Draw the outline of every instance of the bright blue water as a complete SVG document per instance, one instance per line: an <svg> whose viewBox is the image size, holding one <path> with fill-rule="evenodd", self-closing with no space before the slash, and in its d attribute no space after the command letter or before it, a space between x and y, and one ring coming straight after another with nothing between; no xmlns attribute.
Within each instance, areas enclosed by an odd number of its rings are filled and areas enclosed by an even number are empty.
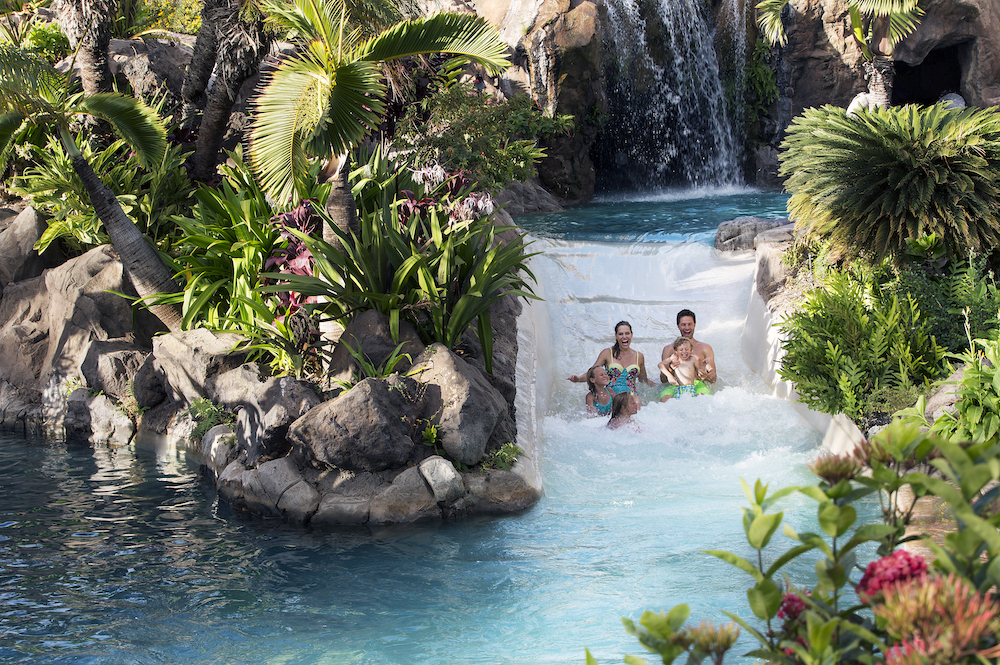
<svg viewBox="0 0 1000 665"><path fill-rule="evenodd" d="M98 664L139 663L480 663L484 664L581 663L585 645L605 664L642 650L623 630L619 618L688 602L694 618L722 621L721 608L748 615L744 593L750 578L700 553L704 548L726 548L748 556L741 530L739 478L762 478L778 486L808 481L803 465L818 450L819 434L804 426L788 404L771 396L740 358L739 337L753 270L751 255L717 256L706 241L713 204L700 199L656 203L658 242L630 243L544 237L536 246L547 252L532 264L547 300L540 329L538 377L544 499L522 515L457 522L313 532L238 517L217 501L214 489L199 478L197 459L175 447L146 440L122 449L26 441L10 434L0 438L0 662ZM670 319L682 303L699 312L698 336L714 344L722 378L714 396L672 404L649 403L638 415L642 433L609 432L582 415L583 389L561 378L583 370L611 340L611 326L622 317L633 321L636 347L650 360L675 333ZM610 206L633 217L626 204L603 204L566 213L581 227L599 226ZM812 504L792 500L788 518L798 526L812 519ZM780 214L752 192L743 212ZM703 221L693 224L684 210L702 210Z"/></svg>

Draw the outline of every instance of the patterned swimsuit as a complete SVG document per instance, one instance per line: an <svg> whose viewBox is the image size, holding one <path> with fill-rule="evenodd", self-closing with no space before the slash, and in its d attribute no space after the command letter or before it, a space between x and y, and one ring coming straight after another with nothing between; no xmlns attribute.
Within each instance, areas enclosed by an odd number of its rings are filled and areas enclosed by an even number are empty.
<svg viewBox="0 0 1000 665"><path fill-rule="evenodd" d="M613 360L607 367L607 372L611 381L608 387L613 394L617 394L623 392L636 393L636 383L639 372L638 364L634 364L624 367L619 363Z"/></svg>

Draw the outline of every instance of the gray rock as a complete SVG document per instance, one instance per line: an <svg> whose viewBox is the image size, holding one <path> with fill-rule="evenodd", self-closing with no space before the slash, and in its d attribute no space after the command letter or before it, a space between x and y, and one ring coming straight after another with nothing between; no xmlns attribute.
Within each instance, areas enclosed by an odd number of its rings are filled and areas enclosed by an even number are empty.
<svg viewBox="0 0 1000 665"><path fill-rule="evenodd" d="M154 356L149 353L133 377L132 386L132 392L139 407L147 409L158 406L166 400L167 396L165 384L165 375L158 367Z"/></svg>
<svg viewBox="0 0 1000 665"><path fill-rule="evenodd" d="M454 467L452 463L439 456L432 456L422 461L418 467L422 476L431 489L436 502L440 503L449 504L455 501L465 494L465 488L461 476Z"/></svg>
<svg viewBox="0 0 1000 665"><path fill-rule="evenodd" d="M471 467L479 462L485 452L489 440L495 426L502 415L508 412L508 405L502 394L495 389L480 372L440 344L433 344L416 359L409 375L428 385L423 408L435 414L441 445L451 458Z"/></svg>
<svg viewBox="0 0 1000 665"><path fill-rule="evenodd" d="M369 521L371 498L358 496L347 496L336 494L323 496L315 513L309 523L316 526L353 525L365 524Z"/></svg>
<svg viewBox="0 0 1000 665"><path fill-rule="evenodd" d="M405 416L413 408L401 391L392 389L385 380L368 378L334 399L316 407L294 422L288 429L287 437L294 447L296 455L307 462L355 471L379 471L404 465L413 453L414 443L410 436L410 425Z"/></svg>
<svg viewBox="0 0 1000 665"><path fill-rule="evenodd" d="M935 420L946 412L951 413L955 412L954 404L958 401L958 386L964 375L964 365L952 373L934 393L927 398L925 412L928 424L932 424Z"/></svg>
<svg viewBox="0 0 1000 665"><path fill-rule="evenodd" d="M245 484L244 495L250 509L263 514L275 514L290 522L305 523L316 510L320 501L320 496L316 489L304 479L296 464L289 457L263 462L257 469L249 470L243 474Z"/></svg>
<svg viewBox="0 0 1000 665"><path fill-rule="evenodd" d="M0 287L5 286L9 283L37 277L46 269L57 266L63 259L57 243L50 245L41 256L32 247L39 240L47 227L46 219L33 208L29 206L21 211L0 235Z"/></svg>
<svg viewBox="0 0 1000 665"><path fill-rule="evenodd" d="M236 458L236 438L231 429L226 425L218 425L208 430L203 438L201 444L202 465L211 471L213 476L217 478L230 462Z"/></svg>
<svg viewBox="0 0 1000 665"><path fill-rule="evenodd" d="M259 367L255 364L245 364L238 368L210 378L206 382L206 390L210 399L217 404L237 413L235 432L239 450L246 453L248 466L254 467L265 457L275 457L287 452L286 434L291 423L321 403L321 399L311 384L289 377L261 377Z"/></svg>
<svg viewBox="0 0 1000 665"><path fill-rule="evenodd" d="M520 511L529 508L540 500L540 492L534 488L516 472L492 469L482 473L467 473L462 475L467 489L467 496L456 503L455 509L468 510L481 514L501 514Z"/></svg>
<svg viewBox="0 0 1000 665"><path fill-rule="evenodd" d="M153 341L153 354L156 368L162 375L167 393L173 400L189 404L200 399L207 398L206 382L214 376L236 368L246 361L247 351L237 351L233 349L242 339L239 335L224 333L213 333L203 328L158 336Z"/></svg>
<svg viewBox="0 0 1000 665"><path fill-rule="evenodd" d="M351 381L352 375L361 376L359 367L347 349L347 345L363 354L371 364L377 367L382 365L389 357L399 342L405 344L399 352L409 354L409 360L403 358L396 367L396 371L403 372L409 369L412 362L425 348L418 335L411 325L405 322L400 322L399 341L393 342L390 332L388 316L375 310L368 310L358 315L347 325L336 346L331 357L328 372L330 378L347 382Z"/></svg>
<svg viewBox="0 0 1000 665"><path fill-rule="evenodd" d="M502 205L505 211L512 216L553 212L563 210L562 206L557 199L537 182L532 179L525 182L515 181L509 184L506 189L502 191L495 201L498 206Z"/></svg>
<svg viewBox="0 0 1000 665"><path fill-rule="evenodd" d="M369 512L369 524L396 523L408 523L422 519L435 518L441 519L441 511L437 504L435 497L418 468L411 467L399 474L390 486L371 500Z"/></svg>
<svg viewBox="0 0 1000 665"><path fill-rule="evenodd" d="M84 438L93 443L106 443L119 446L127 445L134 435L136 430L133 421L118 409L114 403L105 395L92 395L85 389L81 388L73 392L67 401L66 414L63 423L68 438Z"/></svg>
<svg viewBox="0 0 1000 665"><path fill-rule="evenodd" d="M789 224L789 219L771 219L756 217L741 217L719 224L717 231L714 245L717 250L724 251L734 251L755 249L754 241L759 232Z"/></svg>
<svg viewBox="0 0 1000 665"><path fill-rule="evenodd" d="M91 389L103 392L120 401L133 398L133 381L139 369L149 355L149 350L123 339L103 341L98 340L91 343L81 367L83 375Z"/></svg>

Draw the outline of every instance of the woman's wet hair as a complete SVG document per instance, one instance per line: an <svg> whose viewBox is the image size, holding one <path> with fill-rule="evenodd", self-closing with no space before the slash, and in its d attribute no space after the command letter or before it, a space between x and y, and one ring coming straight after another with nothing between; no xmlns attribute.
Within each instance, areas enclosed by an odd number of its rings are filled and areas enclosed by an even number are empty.
<svg viewBox="0 0 1000 665"><path fill-rule="evenodd" d="M627 391L615 394L611 403L611 413L609 422L623 415L628 404L631 398L631 394Z"/></svg>
<svg viewBox="0 0 1000 665"><path fill-rule="evenodd" d="M597 391L596 386L593 381L594 375L597 369L605 367L602 365L595 365L589 369L586 375L586 381L590 392L597 396Z"/></svg>
<svg viewBox="0 0 1000 665"><path fill-rule="evenodd" d="M612 348L613 357L618 360L621 350L619 343L617 339L617 328L623 325L628 326L630 332L632 331L632 327L629 322L624 320L619 322L615 325L614 329L616 340L614 345Z"/></svg>
<svg viewBox="0 0 1000 665"><path fill-rule="evenodd" d="M693 344L689 338L682 337L678 337L673 343L673 348L675 351L680 349L678 348L685 344L693 348Z"/></svg>

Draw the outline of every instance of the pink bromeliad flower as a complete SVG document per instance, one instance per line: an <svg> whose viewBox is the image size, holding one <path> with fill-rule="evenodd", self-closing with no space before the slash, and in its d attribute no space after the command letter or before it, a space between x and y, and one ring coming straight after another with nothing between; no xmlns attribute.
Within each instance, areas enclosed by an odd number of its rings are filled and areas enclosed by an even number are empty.
<svg viewBox="0 0 1000 665"><path fill-rule="evenodd" d="M897 550L891 554L870 563L856 589L861 600L866 603L879 598L881 593L890 585L924 575L927 570L927 565L923 558L904 550Z"/></svg>

